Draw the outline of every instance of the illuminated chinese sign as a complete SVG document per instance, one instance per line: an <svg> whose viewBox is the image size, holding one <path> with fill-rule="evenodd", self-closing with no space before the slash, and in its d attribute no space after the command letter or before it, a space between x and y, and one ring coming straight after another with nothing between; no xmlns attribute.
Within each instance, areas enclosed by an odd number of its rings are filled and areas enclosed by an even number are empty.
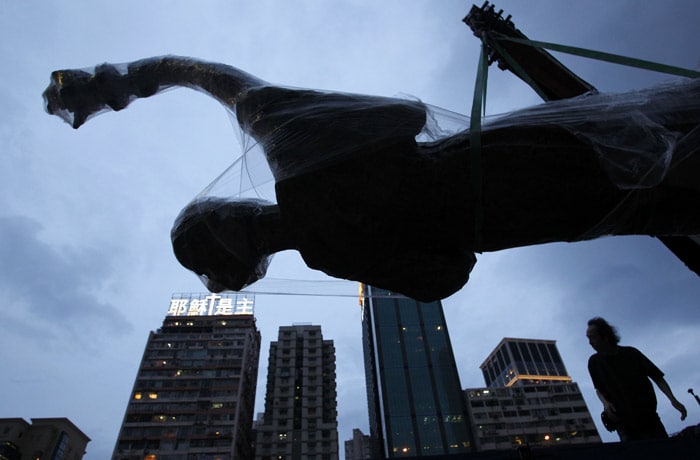
<svg viewBox="0 0 700 460"><path fill-rule="evenodd" d="M232 294L192 294L173 296L166 316L204 316L227 315L253 315L254 311L254 299L252 295Z"/></svg>

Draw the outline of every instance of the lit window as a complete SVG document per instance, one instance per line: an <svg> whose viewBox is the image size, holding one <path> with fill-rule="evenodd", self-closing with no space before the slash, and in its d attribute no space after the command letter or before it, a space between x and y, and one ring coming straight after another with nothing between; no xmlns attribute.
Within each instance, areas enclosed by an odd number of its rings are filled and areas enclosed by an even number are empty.
<svg viewBox="0 0 700 460"><path fill-rule="evenodd" d="M148 394L148 398L153 400L158 398L158 394L154 392L152 392Z"/></svg>
<svg viewBox="0 0 700 460"><path fill-rule="evenodd" d="M142 399L142 393L139 392L134 394L134 398L135 400L139 400Z"/></svg>

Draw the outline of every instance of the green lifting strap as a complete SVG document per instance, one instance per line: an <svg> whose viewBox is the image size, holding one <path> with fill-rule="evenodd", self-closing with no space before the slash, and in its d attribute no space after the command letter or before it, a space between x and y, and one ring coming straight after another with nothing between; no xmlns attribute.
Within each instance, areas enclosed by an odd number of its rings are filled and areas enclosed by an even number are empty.
<svg viewBox="0 0 700 460"><path fill-rule="evenodd" d="M476 252L481 252L483 217L483 188L481 170L481 123L482 111L485 115L485 106L488 70L488 65L485 36L482 43L475 85L470 124L470 176L475 197L474 201L475 225L474 245ZM539 48L543 48L607 62L690 78L700 78L700 72L692 70L614 54L576 47L545 42L510 37L495 32L491 34L495 40L491 44L498 53L506 60L513 70L534 89L544 99L543 93L517 62L504 50L498 44L498 40L506 40Z"/></svg>
<svg viewBox="0 0 700 460"><path fill-rule="evenodd" d="M491 34L496 40L504 40L523 44L535 47L548 49L565 53L627 66L640 68L657 72L691 78L700 78L700 72L692 70L624 56L571 46L539 41L511 37L496 33Z"/></svg>
<svg viewBox="0 0 700 460"><path fill-rule="evenodd" d="M483 193L481 169L481 122L482 110L485 114L485 100L487 84L488 65L486 45L482 44L475 84L470 123L470 174L474 196L474 248L478 253L482 242L483 208Z"/></svg>

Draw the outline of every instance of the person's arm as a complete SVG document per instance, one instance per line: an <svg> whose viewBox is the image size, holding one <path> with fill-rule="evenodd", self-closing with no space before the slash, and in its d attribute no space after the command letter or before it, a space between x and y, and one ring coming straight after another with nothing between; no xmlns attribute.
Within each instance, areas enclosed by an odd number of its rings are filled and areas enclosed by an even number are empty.
<svg viewBox="0 0 700 460"><path fill-rule="evenodd" d="M614 405L606 399L604 395L596 388L596 393L604 407L604 411L613 421L617 421L616 411Z"/></svg>
<svg viewBox="0 0 700 460"><path fill-rule="evenodd" d="M663 393L667 396L674 408L678 410L681 414L681 420L685 420L687 415L687 411L684 405L677 400L672 391L670 387L664 378L665 377L657 377L652 379Z"/></svg>
<svg viewBox="0 0 700 460"><path fill-rule="evenodd" d="M171 56L163 56L145 59L127 64L103 64L87 70L61 70L52 72L50 84L44 93L47 113L61 117L75 128L81 126L89 117L108 108L116 111L125 108L133 99L151 96L169 87L180 86L196 89L207 93L229 107L235 103L240 95L248 88L265 84L262 80L234 67L222 64L207 62L185 57Z"/></svg>
<svg viewBox="0 0 700 460"><path fill-rule="evenodd" d="M612 422L617 422L618 418L616 414L616 409L613 403L607 399L603 392L599 389L605 386L598 371L599 367L597 364L597 355L594 355L589 358L588 365L588 369L596 394L603 405L604 412Z"/></svg>

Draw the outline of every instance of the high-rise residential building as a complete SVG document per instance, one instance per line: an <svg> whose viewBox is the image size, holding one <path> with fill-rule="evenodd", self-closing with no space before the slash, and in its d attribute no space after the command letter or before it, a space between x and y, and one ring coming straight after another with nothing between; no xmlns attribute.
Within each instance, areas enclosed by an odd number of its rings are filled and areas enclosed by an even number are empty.
<svg viewBox="0 0 700 460"><path fill-rule="evenodd" d="M113 455L112 460L191 460L228 460L253 458L252 426L260 347L260 334L256 326L254 315L254 299L250 294L173 294L162 326L156 331L150 333L129 401Z"/></svg>
<svg viewBox="0 0 700 460"><path fill-rule="evenodd" d="M345 460L364 460L372 458L370 447L370 436L363 433L360 429L354 428L353 431L353 437L350 439L345 441Z"/></svg>
<svg viewBox="0 0 700 460"><path fill-rule="evenodd" d="M85 450L90 438L67 418L32 418L30 423L21 418L1 418L0 423L0 460L25 460L46 459L81 460L86 452Z"/></svg>
<svg viewBox="0 0 700 460"><path fill-rule="evenodd" d="M504 338L480 366L487 386L483 388L471 388L464 391L470 418L476 437L475 442L477 450L503 450L525 445L534 447L601 442L598 432L578 386L568 374L554 341L543 340Z"/></svg>
<svg viewBox="0 0 700 460"><path fill-rule="evenodd" d="M278 340L270 344L264 415L255 425L256 433L255 460L335 460L339 459L337 419L335 348L332 340L324 340L320 326L299 324L279 327Z"/></svg>
<svg viewBox="0 0 700 460"><path fill-rule="evenodd" d="M466 453L472 451L472 436L441 302L424 303L373 286L361 285L360 299L362 311L363 342L369 413L369 424L373 458L407 457Z"/></svg>

